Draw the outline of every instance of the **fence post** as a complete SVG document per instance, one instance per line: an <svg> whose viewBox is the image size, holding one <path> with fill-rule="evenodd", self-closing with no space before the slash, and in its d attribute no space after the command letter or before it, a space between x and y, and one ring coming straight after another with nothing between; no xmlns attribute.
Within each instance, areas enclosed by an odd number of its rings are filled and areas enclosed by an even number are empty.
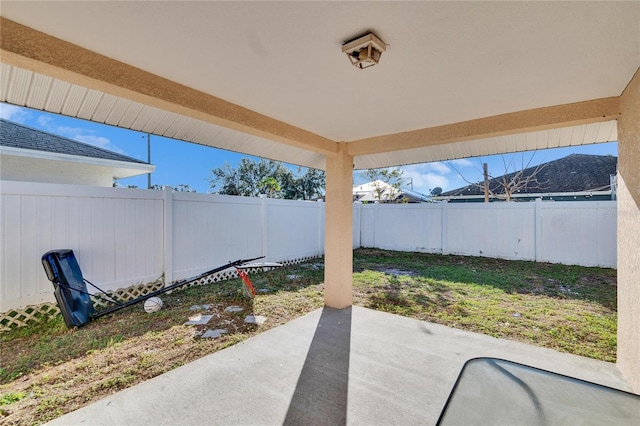
<svg viewBox="0 0 640 426"><path fill-rule="evenodd" d="M325 209L325 205L322 199L317 200L318 216L318 222L317 245L317 255L320 256L324 255L324 247L323 249L324 239L325 215L324 216Z"/></svg>
<svg viewBox="0 0 640 426"><path fill-rule="evenodd" d="M353 244L354 248L360 248L361 235L360 212L360 204L353 204L353 229L355 233L353 240Z"/></svg>
<svg viewBox="0 0 640 426"><path fill-rule="evenodd" d="M373 230L373 235L372 239L374 248L380 248L378 247L377 236L377 230L379 219L379 202L374 202L373 221L372 232Z"/></svg>
<svg viewBox="0 0 640 426"><path fill-rule="evenodd" d="M164 257L164 276L165 286L170 285L173 281L173 194L171 186L165 186L163 191L164 221L163 255Z"/></svg>
<svg viewBox="0 0 640 426"><path fill-rule="evenodd" d="M538 262L542 260L542 215L541 210L542 202L541 198L537 198L534 203L535 207L535 235L534 239L535 251L535 261Z"/></svg>
<svg viewBox="0 0 640 426"><path fill-rule="evenodd" d="M447 244L447 208L448 202L444 201L440 203L441 207L441 254L447 254L447 249L448 251Z"/></svg>
<svg viewBox="0 0 640 426"><path fill-rule="evenodd" d="M261 208L261 213L262 245L262 256L264 256L266 261L268 260L267 256L268 250L268 234L267 230L268 220L268 204L267 206L268 199L266 194L260 194Z"/></svg>

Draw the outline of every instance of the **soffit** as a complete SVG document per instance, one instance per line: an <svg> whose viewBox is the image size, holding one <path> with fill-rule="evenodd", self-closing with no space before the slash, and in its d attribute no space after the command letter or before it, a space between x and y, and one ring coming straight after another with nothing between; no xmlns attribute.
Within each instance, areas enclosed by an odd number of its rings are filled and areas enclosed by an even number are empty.
<svg viewBox="0 0 640 426"><path fill-rule="evenodd" d="M306 166L319 169L325 169L325 157L315 152L286 145L183 115L67 82L45 75L5 64L0 64L0 101L115 126L213 147Z"/></svg>
<svg viewBox="0 0 640 426"><path fill-rule="evenodd" d="M454 123L518 111L620 95L640 64L640 3L634 2L156 2L2 2L2 16L98 53L331 140L350 141ZM3 69L3 101L19 104L16 92L26 90L35 103L56 103L60 113L87 117L87 105L78 106L79 99L102 111L111 103L111 124L149 132L150 122L171 123L163 133L171 137L323 169L324 155L179 115L160 120L161 114L177 114L106 94L70 85L64 95L54 93L57 87L69 83L56 80L43 83L48 76L23 76L8 83ZM520 142L501 139L493 142L456 142L460 148L428 147L355 157L357 168L437 160L439 150L451 151L454 156L477 152L503 152L524 145ZM389 45L379 65L363 71L350 66L340 47L344 41L370 29ZM572 136L571 143L581 143Z"/></svg>

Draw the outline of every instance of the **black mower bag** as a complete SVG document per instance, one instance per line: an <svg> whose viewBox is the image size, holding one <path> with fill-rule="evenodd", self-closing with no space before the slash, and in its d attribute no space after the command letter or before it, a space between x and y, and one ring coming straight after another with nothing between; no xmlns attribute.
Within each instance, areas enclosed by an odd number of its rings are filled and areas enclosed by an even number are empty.
<svg viewBox="0 0 640 426"><path fill-rule="evenodd" d="M49 251L42 256L42 262L48 278L53 284L55 288L54 292L57 303L60 309L66 325L68 328L79 327L89 322L95 310L82 275L80 267L72 250L67 249Z"/></svg>

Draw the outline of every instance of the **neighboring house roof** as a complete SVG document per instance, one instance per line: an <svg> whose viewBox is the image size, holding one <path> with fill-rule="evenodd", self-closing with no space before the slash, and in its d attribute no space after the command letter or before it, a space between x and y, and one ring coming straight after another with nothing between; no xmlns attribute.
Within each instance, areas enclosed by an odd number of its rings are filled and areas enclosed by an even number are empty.
<svg viewBox="0 0 640 426"><path fill-rule="evenodd" d="M2 119L0 119L0 146L4 147L8 147L76 156L143 164L148 164L142 161L95 146L35 129L13 122Z"/></svg>
<svg viewBox="0 0 640 426"><path fill-rule="evenodd" d="M0 156L3 162L3 172L0 178L11 180L28 180L63 183L104 184L112 185L112 180L155 172L155 166L140 160L92 145L25 126L8 120L0 119Z"/></svg>
<svg viewBox="0 0 640 426"><path fill-rule="evenodd" d="M422 194L413 191L397 189L390 185L380 180L374 181L359 185L353 186L353 193L354 201L366 203L379 202L393 202L402 200L402 202L417 203L427 201L428 197Z"/></svg>
<svg viewBox="0 0 640 426"><path fill-rule="evenodd" d="M391 201L396 199L401 193L399 190L388 184L380 180L374 181L359 185L353 187L353 194L357 201L368 202L373 202L381 200L384 201Z"/></svg>
<svg viewBox="0 0 640 426"><path fill-rule="evenodd" d="M540 168L534 179L516 193L518 194L535 194L568 193L605 191L611 191L611 175L615 175L617 171L617 156L607 156L580 154L570 154L572 155L525 169L523 176L527 177L535 173L536 167ZM474 196L483 196L484 192L482 188L476 185L470 185L442 193L439 197ZM510 180L517 172L490 179L489 186L495 195L505 194L499 182L505 179Z"/></svg>

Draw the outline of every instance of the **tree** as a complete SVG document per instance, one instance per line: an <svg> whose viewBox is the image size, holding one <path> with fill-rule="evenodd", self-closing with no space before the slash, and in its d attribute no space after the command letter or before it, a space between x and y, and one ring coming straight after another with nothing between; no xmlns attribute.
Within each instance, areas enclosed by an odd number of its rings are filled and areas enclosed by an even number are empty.
<svg viewBox="0 0 640 426"><path fill-rule="evenodd" d="M174 189L173 187L173 191L178 192L184 192L195 193L198 192L194 189L190 188L190 185L188 184L178 184Z"/></svg>
<svg viewBox="0 0 640 426"><path fill-rule="evenodd" d="M310 200L322 196L324 192L325 182L325 174L323 171L309 168L301 175L302 171L302 167L298 167L296 174L291 173L283 177L280 182L282 189L284 198L291 199Z"/></svg>
<svg viewBox="0 0 640 426"><path fill-rule="evenodd" d="M129 184L124 186L121 185L119 181L115 180L114 179L112 186L114 188L124 188L133 189L137 189L138 187L137 185L133 185Z"/></svg>
<svg viewBox="0 0 640 426"><path fill-rule="evenodd" d="M213 177L209 179L209 185L212 190L220 186L217 193L228 195L242 195L240 192L240 184L238 174L238 170L232 167L229 163L225 162L221 167L211 170Z"/></svg>
<svg viewBox="0 0 640 426"><path fill-rule="evenodd" d="M277 174L287 173L281 169L286 169L282 164L271 160L266 160L262 159L258 161L246 158L242 158L237 169L226 163L222 166L211 170L213 177L209 179L209 186L216 192L227 195L259 196L261 192L261 185L264 179L268 177L273 177L277 179Z"/></svg>
<svg viewBox="0 0 640 426"><path fill-rule="evenodd" d="M308 199L322 195L325 183L324 172L309 168L302 176L297 176L303 171L299 166L296 175L281 163L270 160L263 160L257 161L246 158L242 158L236 169L227 163L220 167L211 170L212 176L209 180L209 185L213 192L228 195L257 196L265 192L272 198L299 199Z"/></svg>
<svg viewBox="0 0 640 426"><path fill-rule="evenodd" d="M485 202L489 202L490 198L500 199L509 202L514 200L513 195L524 190L528 192L534 189L543 189L548 182L539 182L538 175L546 165L541 163L536 166L530 166L535 156L535 151L526 162L524 154L522 155L520 165L516 164L515 160L513 156L507 161L506 157L501 155L504 168L504 174L498 177L494 177L489 173L487 163L483 163L483 182L473 182L469 180L449 161L448 166L455 170L462 179L469 184L482 190L485 196Z"/></svg>
<svg viewBox="0 0 640 426"><path fill-rule="evenodd" d="M189 184L178 184L177 186L173 187L172 186L172 191L175 192L188 192L193 193L198 192L194 189L191 189ZM164 186L156 184L154 184L148 189L155 190L164 190Z"/></svg>
<svg viewBox="0 0 640 426"><path fill-rule="evenodd" d="M403 197L398 197L401 193L401 188L405 183L406 180L403 176L403 171L399 168L374 168L365 170L361 174L362 177L369 179L373 186L375 194L374 195L377 200L381 202L407 202Z"/></svg>
<svg viewBox="0 0 640 426"><path fill-rule="evenodd" d="M280 192L281 188L280 185L277 180L273 177L265 177L261 182L259 187L267 192L267 195L269 198L273 198L273 194L279 192Z"/></svg>

